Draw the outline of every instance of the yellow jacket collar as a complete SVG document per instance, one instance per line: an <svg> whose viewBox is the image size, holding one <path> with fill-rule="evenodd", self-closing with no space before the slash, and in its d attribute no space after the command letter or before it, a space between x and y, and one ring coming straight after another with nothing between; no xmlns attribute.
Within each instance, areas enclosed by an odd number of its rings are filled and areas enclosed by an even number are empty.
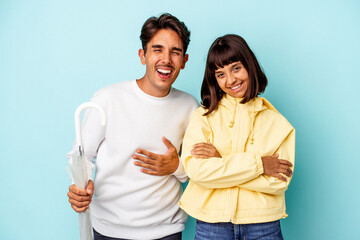
<svg viewBox="0 0 360 240"><path fill-rule="evenodd" d="M233 127L236 120L235 118L236 114L236 110L238 106L248 111L251 116L250 142L253 143L254 139L254 128L255 116L256 116L258 112L268 109L272 110L277 111L273 105L263 97L256 97L252 99L248 102L243 104L241 103L242 99L243 98L235 98L227 94L225 94L221 100L219 104L223 106L229 110L232 114L232 119L229 124L230 129L231 128Z"/></svg>
<svg viewBox="0 0 360 240"><path fill-rule="evenodd" d="M256 97L252 99L248 102L244 104L240 103L242 100L242 98L235 98L227 94L225 94L218 104L220 104L229 109L233 111L236 106L239 105L239 106L255 113L268 109L273 110L277 112L277 111L273 105L267 100L263 97Z"/></svg>

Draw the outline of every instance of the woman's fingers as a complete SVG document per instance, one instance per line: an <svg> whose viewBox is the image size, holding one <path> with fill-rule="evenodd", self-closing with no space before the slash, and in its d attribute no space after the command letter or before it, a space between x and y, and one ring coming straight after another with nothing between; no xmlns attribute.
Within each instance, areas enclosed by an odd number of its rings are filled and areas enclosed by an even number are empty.
<svg viewBox="0 0 360 240"><path fill-rule="evenodd" d="M290 167L294 166L289 161L280 159L278 160L279 164L278 171L280 173L284 173L286 176L291 177L293 173Z"/></svg>
<svg viewBox="0 0 360 240"><path fill-rule="evenodd" d="M292 173L292 170L291 169L287 167L288 168L281 167L283 168L279 168L277 172L280 173L282 173L289 177L291 177Z"/></svg>
<svg viewBox="0 0 360 240"><path fill-rule="evenodd" d="M283 176L281 174L277 173L278 174L274 174L273 176L285 182L288 180Z"/></svg>
<svg viewBox="0 0 360 240"><path fill-rule="evenodd" d="M280 159L278 159L279 163L287 166L292 167L293 166L292 163L286 160Z"/></svg>
<svg viewBox="0 0 360 240"><path fill-rule="evenodd" d="M197 158L208 158L212 156L211 152L206 149L200 148L195 149L191 150L191 154L195 156Z"/></svg>
<svg viewBox="0 0 360 240"><path fill-rule="evenodd" d="M210 149L214 148L214 146L208 143L197 143L199 144L195 144L193 147L193 149L206 149L210 150Z"/></svg>
<svg viewBox="0 0 360 240"><path fill-rule="evenodd" d="M218 152L216 148L210 143L206 143L205 142L201 143L198 143L194 145L192 151L191 149L191 154L195 156L195 158L203 158L220 157L221 159L221 155Z"/></svg>
<svg viewBox="0 0 360 240"><path fill-rule="evenodd" d="M276 154L272 156L266 156L262 157L263 164L264 170L264 174L278 178L281 180L286 181L286 177L284 176L291 177L293 173L294 172L290 169L293 165L289 161L282 159L278 159L278 155ZM281 175L284 174L285 176Z"/></svg>

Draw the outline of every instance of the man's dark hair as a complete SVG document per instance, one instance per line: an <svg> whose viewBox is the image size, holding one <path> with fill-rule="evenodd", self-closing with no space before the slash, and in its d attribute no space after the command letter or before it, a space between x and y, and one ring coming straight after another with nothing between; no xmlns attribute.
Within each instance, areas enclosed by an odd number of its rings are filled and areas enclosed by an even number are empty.
<svg viewBox="0 0 360 240"><path fill-rule="evenodd" d="M147 44L157 32L158 30L163 29L170 29L176 32L180 38L183 44L183 51L184 49L183 55L185 55L190 41L190 32L184 23L179 21L176 17L168 13L165 13L158 17L150 17L144 24L141 31L140 39L142 43L142 47L145 53L146 53Z"/></svg>
<svg viewBox="0 0 360 240"><path fill-rule="evenodd" d="M247 71L249 76L249 83L248 88L243 98L241 103L245 103L249 101L265 91L267 84L267 78L260 66L254 54L244 39L237 35L233 34L230 34L217 38L211 46L208 53L204 77L201 89L201 96L202 104L208 111L203 115L207 115L216 109L219 102L223 98L224 93L218 84L215 76L215 72L218 68L222 68L226 65L240 61Z"/></svg>

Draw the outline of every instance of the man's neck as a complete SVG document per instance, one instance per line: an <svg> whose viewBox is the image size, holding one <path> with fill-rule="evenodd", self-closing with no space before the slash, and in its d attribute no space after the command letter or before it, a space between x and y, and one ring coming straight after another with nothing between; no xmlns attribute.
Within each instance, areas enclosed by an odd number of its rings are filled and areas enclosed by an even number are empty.
<svg viewBox="0 0 360 240"><path fill-rule="evenodd" d="M168 89L161 89L157 88L154 86L146 79L146 75L140 79L137 79L136 82L140 89L145 93L151 96L156 97L164 97L168 95L170 91L171 87Z"/></svg>

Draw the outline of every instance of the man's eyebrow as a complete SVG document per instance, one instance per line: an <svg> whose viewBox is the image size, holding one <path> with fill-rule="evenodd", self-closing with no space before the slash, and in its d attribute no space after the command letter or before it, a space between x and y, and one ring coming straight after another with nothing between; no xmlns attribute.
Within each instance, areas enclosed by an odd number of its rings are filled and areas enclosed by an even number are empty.
<svg viewBox="0 0 360 240"><path fill-rule="evenodd" d="M182 52L184 51L180 48L174 47L172 49L176 51Z"/></svg>
<svg viewBox="0 0 360 240"><path fill-rule="evenodd" d="M165 48L161 45L157 44L153 45L152 44L151 48L161 48L159 49ZM172 50L182 52L184 51L182 49L177 47L173 47Z"/></svg>
<svg viewBox="0 0 360 240"><path fill-rule="evenodd" d="M151 48L163 48L163 46L161 45L152 45Z"/></svg>

